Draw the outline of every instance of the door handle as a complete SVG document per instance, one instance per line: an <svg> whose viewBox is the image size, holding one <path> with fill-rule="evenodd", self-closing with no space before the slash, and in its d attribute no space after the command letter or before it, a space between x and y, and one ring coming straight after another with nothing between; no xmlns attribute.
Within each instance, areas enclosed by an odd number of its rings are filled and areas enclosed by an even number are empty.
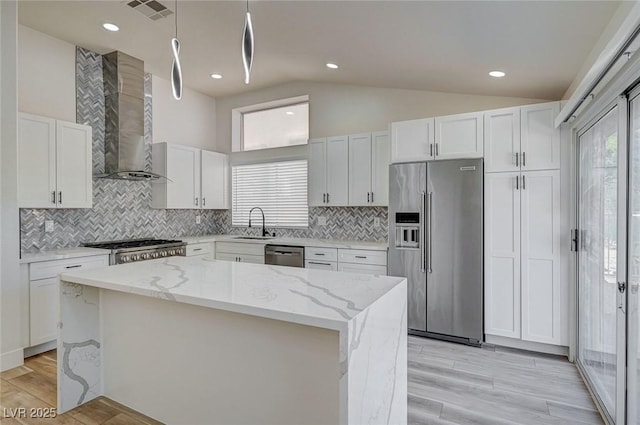
<svg viewBox="0 0 640 425"><path fill-rule="evenodd" d="M82 267L82 265L73 265L69 266L65 266L66 269L69 269Z"/></svg>
<svg viewBox="0 0 640 425"><path fill-rule="evenodd" d="M326 203L326 193L323 193L323 203Z"/></svg>
<svg viewBox="0 0 640 425"><path fill-rule="evenodd" d="M356 255L355 258L361 259L365 259L368 257L364 256Z"/></svg>
<svg viewBox="0 0 640 425"><path fill-rule="evenodd" d="M206 204L206 199L204 196L202 199L202 206L204 207Z"/></svg>
<svg viewBox="0 0 640 425"><path fill-rule="evenodd" d="M420 233L421 237L420 246L421 268L421 272L425 273L426 269L426 254L425 250L426 238L425 229L426 227L424 222L425 218L426 210L426 195L425 191L421 191L420 194L421 200L420 204L421 208L421 213L419 218L420 224Z"/></svg>
<svg viewBox="0 0 640 425"><path fill-rule="evenodd" d="M62 191L59 191L58 196L58 204L60 204L61 206L62 202Z"/></svg>
<svg viewBox="0 0 640 425"><path fill-rule="evenodd" d="M526 153L524 152L522 152L522 165L523 167L526 166Z"/></svg>
<svg viewBox="0 0 640 425"><path fill-rule="evenodd" d="M52 197L51 201L53 205L54 204L56 203L56 195L55 191L52 191Z"/></svg>
<svg viewBox="0 0 640 425"><path fill-rule="evenodd" d="M326 263L318 262L308 261L309 264L321 265L330 266L332 265L330 263Z"/></svg>
<svg viewBox="0 0 640 425"><path fill-rule="evenodd" d="M371 202L370 201L370 192L367 192L367 203Z"/></svg>
<svg viewBox="0 0 640 425"><path fill-rule="evenodd" d="M198 205L198 197L196 197L194 202L197 207Z"/></svg>
<svg viewBox="0 0 640 425"><path fill-rule="evenodd" d="M525 176L526 175L522 175L522 190L525 190L526 189Z"/></svg>
<svg viewBox="0 0 640 425"><path fill-rule="evenodd" d="M618 291L622 294L626 291L626 282L617 282Z"/></svg>
<svg viewBox="0 0 640 425"><path fill-rule="evenodd" d="M331 194L327 193L327 203L329 203L330 195Z"/></svg>
<svg viewBox="0 0 640 425"><path fill-rule="evenodd" d="M435 156L439 156L439 143L435 143Z"/></svg>
<svg viewBox="0 0 640 425"><path fill-rule="evenodd" d="M374 201L374 192L371 192L371 203L375 202Z"/></svg>
<svg viewBox="0 0 640 425"><path fill-rule="evenodd" d="M519 176L516 176L515 182L516 184L516 190L519 190Z"/></svg>
<svg viewBox="0 0 640 425"><path fill-rule="evenodd" d="M429 191L427 199L428 203L427 225L428 239L428 243L427 250L428 248L427 265L427 269L428 273L432 273L432 229L431 225L432 207L432 203L433 193Z"/></svg>
<svg viewBox="0 0 640 425"><path fill-rule="evenodd" d="M433 156L433 143L431 143L430 146L430 152L429 156Z"/></svg>
<svg viewBox="0 0 640 425"><path fill-rule="evenodd" d="M515 164L517 168L519 165L519 154L517 151L515 154Z"/></svg>

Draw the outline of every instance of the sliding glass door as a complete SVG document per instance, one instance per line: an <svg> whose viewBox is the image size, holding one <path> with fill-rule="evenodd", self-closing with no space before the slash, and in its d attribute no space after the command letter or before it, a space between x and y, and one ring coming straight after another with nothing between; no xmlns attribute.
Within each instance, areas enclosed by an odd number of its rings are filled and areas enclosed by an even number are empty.
<svg viewBox="0 0 640 425"><path fill-rule="evenodd" d="M619 211L626 211L626 196L620 197L620 178L626 168L618 136L621 113L621 109L626 110L626 106L617 105L612 107L596 121L581 131L578 138L578 224L580 245L578 251L578 363L611 423L624 423L624 385L624 350L624 310L620 308L620 299L617 281L625 281L624 272L625 264L624 251L626 235L620 232Z"/></svg>

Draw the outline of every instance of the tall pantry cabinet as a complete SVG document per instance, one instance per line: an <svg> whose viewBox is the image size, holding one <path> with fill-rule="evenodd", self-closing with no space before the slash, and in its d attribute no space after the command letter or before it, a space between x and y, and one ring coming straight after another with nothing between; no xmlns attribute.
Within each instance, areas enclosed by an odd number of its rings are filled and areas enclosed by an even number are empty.
<svg viewBox="0 0 640 425"><path fill-rule="evenodd" d="M561 235L560 130L555 128L554 119L559 111L558 102L488 111L484 114L485 192L485 334L489 343L492 336L510 338L529 342L568 346L568 315L566 311L568 283L561 275L562 261L568 254L560 253Z"/></svg>

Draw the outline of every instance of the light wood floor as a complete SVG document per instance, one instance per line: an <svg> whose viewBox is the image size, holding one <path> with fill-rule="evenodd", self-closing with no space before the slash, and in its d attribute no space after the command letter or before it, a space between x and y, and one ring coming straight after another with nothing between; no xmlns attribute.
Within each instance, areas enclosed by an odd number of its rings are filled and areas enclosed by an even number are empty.
<svg viewBox="0 0 640 425"><path fill-rule="evenodd" d="M478 348L421 338L409 337L408 367L409 424L434 425L468 424L483 425L525 424L530 425L555 424L559 425L586 424L604 424L575 366L562 357L539 354L499 347L492 348L488 347Z"/></svg>
<svg viewBox="0 0 640 425"><path fill-rule="evenodd" d="M477 348L409 336L408 358L409 424L432 425L501 425L514 424L539 425L603 424L601 419L574 365L559 357L542 355L503 348ZM25 365L0 374L0 408L56 407L56 352L52 351L25 360ZM40 419L30 418L8 419L0 417L1 424L84 425L155 425L160 423L108 399L102 397L53 419Z"/></svg>

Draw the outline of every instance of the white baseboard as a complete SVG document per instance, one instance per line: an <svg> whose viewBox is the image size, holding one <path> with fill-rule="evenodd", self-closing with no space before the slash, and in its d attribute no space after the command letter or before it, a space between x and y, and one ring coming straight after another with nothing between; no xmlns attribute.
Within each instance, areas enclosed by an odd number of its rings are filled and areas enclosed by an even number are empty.
<svg viewBox="0 0 640 425"><path fill-rule="evenodd" d="M24 364L24 353L22 348L0 354L0 372L15 368Z"/></svg>
<svg viewBox="0 0 640 425"><path fill-rule="evenodd" d="M25 348L24 351L24 359L47 351L53 350L57 348L57 340L51 341L34 346Z"/></svg>
<svg viewBox="0 0 640 425"><path fill-rule="evenodd" d="M517 339L499 336L485 334L485 341L488 343L500 346L519 349L563 356L568 356L569 352L569 348L565 346L559 346L548 344L525 341Z"/></svg>

